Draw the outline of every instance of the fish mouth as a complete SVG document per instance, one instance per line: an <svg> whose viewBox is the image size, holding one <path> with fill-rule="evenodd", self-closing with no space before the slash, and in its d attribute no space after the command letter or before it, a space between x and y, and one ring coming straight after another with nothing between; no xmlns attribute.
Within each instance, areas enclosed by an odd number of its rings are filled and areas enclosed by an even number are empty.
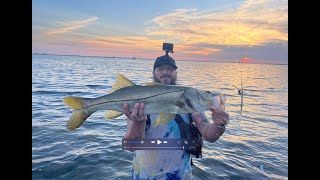
<svg viewBox="0 0 320 180"><path fill-rule="evenodd" d="M210 106L213 106L217 108L221 108L224 109L225 107L226 98L225 95L219 93L218 95L214 97L212 103L211 101L212 105Z"/></svg>

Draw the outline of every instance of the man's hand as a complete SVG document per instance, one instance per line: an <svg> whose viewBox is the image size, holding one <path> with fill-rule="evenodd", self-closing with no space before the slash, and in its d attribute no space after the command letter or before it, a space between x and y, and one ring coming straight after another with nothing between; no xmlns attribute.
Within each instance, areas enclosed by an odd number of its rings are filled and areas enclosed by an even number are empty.
<svg viewBox="0 0 320 180"><path fill-rule="evenodd" d="M223 134L225 130L224 125L229 122L229 114L224 111L224 108L220 108L210 107L212 119L214 123L210 123L205 114L201 113L194 113L193 112L192 117L196 126L204 138L205 139L210 142L214 142Z"/></svg>
<svg viewBox="0 0 320 180"><path fill-rule="evenodd" d="M144 103L137 103L135 104L131 113L129 111L129 107L127 103L125 103L123 107L124 111L124 113L127 117L129 119L136 123L140 124L141 123L145 123L147 121L147 117L144 113Z"/></svg>
<svg viewBox="0 0 320 180"><path fill-rule="evenodd" d="M124 138L139 139L143 139L145 134L145 129L147 118L147 117L144 113L144 103L136 103L133 108L132 112L129 112L129 108L127 103L125 103L123 107L124 111L124 113L127 117L129 119L127 122L127 131L124 137Z"/></svg>
<svg viewBox="0 0 320 180"><path fill-rule="evenodd" d="M216 108L212 106L208 107L210 108L212 119L215 125L222 126L224 126L227 122L228 124L229 118L229 114L220 108ZM208 122L204 114L198 113L193 113L193 115L192 116L197 127L199 127L207 124Z"/></svg>
<svg viewBox="0 0 320 180"><path fill-rule="evenodd" d="M210 108L212 119L215 125L219 126L223 126L227 123L229 122L229 114L222 109L221 108L217 108L212 106L208 107Z"/></svg>

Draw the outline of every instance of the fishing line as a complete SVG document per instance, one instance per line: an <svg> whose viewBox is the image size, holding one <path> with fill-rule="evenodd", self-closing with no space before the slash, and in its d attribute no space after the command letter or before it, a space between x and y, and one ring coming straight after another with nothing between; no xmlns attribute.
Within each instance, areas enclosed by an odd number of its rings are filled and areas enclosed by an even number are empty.
<svg viewBox="0 0 320 180"><path fill-rule="evenodd" d="M232 26L234 26L231 30L231 37L237 38L241 38L239 39L235 39L235 44L239 45L236 41L240 42L240 58L239 62L240 70L240 87L230 83L226 83L226 84L230 84L235 88L237 89L237 94L240 95L240 109L237 111L233 111L237 113L236 114L235 119L237 123L237 125L236 129L241 131L241 122L243 118L244 107L245 103L244 99L245 97L251 99L250 98L262 105L265 106L261 102L248 94L244 91L243 80L243 70L242 63L244 62L246 45L250 45L250 39L245 37L245 34L249 32L246 31L241 33L240 28L236 27L238 23L241 23L241 18L242 12L236 9L235 12L235 16L233 16L232 21ZM265 163L262 162L260 158L256 157L257 162L255 164L257 165L254 165L250 163L246 163L247 166L251 169L264 175L265 176L270 177L271 173L268 169L270 168L265 168ZM253 30L257 27L259 26L257 25L256 25L251 28L253 28L251 32L255 32ZM258 140L261 142L266 142L263 140ZM257 137L257 139L261 139L263 138ZM254 155L252 156L256 156L258 155Z"/></svg>

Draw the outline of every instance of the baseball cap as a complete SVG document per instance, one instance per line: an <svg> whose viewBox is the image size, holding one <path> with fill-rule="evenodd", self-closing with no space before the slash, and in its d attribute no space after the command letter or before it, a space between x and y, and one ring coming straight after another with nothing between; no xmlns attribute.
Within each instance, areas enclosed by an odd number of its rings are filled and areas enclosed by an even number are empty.
<svg viewBox="0 0 320 180"><path fill-rule="evenodd" d="M161 56L157 58L154 64L154 66L153 70L154 70L158 67L164 64L168 64L172 65L175 69L179 69L178 68L175 63L175 60L168 55L163 55L165 56Z"/></svg>

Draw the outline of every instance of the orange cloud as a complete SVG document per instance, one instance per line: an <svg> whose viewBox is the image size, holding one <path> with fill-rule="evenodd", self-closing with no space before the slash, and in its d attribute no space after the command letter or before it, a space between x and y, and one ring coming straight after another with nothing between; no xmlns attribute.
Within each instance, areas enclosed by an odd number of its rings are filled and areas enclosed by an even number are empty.
<svg viewBox="0 0 320 180"><path fill-rule="evenodd" d="M83 20L75 21L66 22L62 23L65 25L62 27L60 27L53 30L48 31L44 34L50 35L55 34L62 34L71 31L73 31L86 26L92 22L97 20L99 18L97 17L94 17Z"/></svg>
<svg viewBox="0 0 320 180"><path fill-rule="evenodd" d="M146 33L148 36L173 38L178 39L181 44L208 44L217 45L240 46L245 45L254 46L263 45L272 42L287 42L288 38L287 28L288 10L287 1L262 0L264 1L247 0L237 8L226 11L202 11L195 9L178 9L168 14L158 16L151 21L152 25L146 29Z"/></svg>
<svg viewBox="0 0 320 180"><path fill-rule="evenodd" d="M251 47L260 46L269 43L280 42L286 45L288 40L287 24L288 14L287 1L265 0L260 1L250 0L246 0L240 6L223 11L203 11L195 9L178 9L170 13L158 16L151 20L145 30L145 34L140 34L140 36L120 35L122 33L115 33L120 36L106 36L113 34L114 29L107 27L106 23L95 24L96 27L89 30L91 31L75 31L89 25L96 21L99 17L94 17L78 21L72 21L66 22L57 27L46 32L44 37L40 38L47 40L52 48L56 48L60 47L64 51L72 50L72 54L88 54L106 56L117 56L153 58L162 54L162 43L167 42L174 43L174 51L177 51L171 56L181 59L191 59L212 60L214 54L222 53L223 47L230 46L246 46ZM244 58L240 62L253 62L248 58ZM50 36L48 35L60 34L60 36ZM37 39L33 35L33 41ZM128 32L132 35L135 32ZM255 58L255 62L260 61Z"/></svg>

